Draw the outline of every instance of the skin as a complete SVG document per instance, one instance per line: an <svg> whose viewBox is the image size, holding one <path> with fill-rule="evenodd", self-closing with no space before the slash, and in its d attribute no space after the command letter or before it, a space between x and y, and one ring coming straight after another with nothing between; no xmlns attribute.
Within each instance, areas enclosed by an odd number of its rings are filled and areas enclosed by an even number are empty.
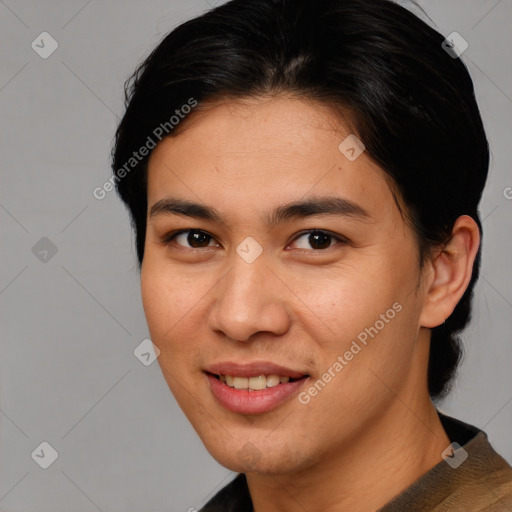
<svg viewBox="0 0 512 512"><path fill-rule="evenodd" d="M325 107L292 96L281 96L219 102L188 117L178 135L161 141L153 151L148 166L148 218L141 282L143 303L152 340L161 352L159 363L171 391L212 456L227 469L246 473L255 512L312 510L361 512L376 510L442 460L441 452L450 444L429 397L426 378L431 327L439 325L449 316L468 285L479 242L478 227L469 216L458 217L450 242L420 269L417 240L396 206L385 174L365 153L350 162L337 147L351 133L350 124ZM311 375L302 390L306 390L324 374L365 328L370 327L398 301L403 309L306 405L294 397L273 410L262 414L243 415L226 410L214 399L202 369L221 361L270 361ZM367 210L368 218L324 214L306 218L293 218L269 228L262 215L285 203L323 196L343 197ZM191 200L219 210L223 223L168 213L149 215L152 205L167 197ZM254 262L246 263L235 250L250 235L264 250ZM212 237L191 247L186 234L166 242L166 235L178 229L200 229ZM312 245L302 232L317 229L333 234L322 247Z"/></svg>

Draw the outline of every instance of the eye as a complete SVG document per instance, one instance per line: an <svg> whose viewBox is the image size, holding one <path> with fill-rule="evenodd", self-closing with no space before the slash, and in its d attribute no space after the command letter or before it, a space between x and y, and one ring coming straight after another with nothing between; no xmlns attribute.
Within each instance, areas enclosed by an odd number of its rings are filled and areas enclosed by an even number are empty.
<svg viewBox="0 0 512 512"><path fill-rule="evenodd" d="M199 249L207 247L214 247L219 245L215 243L210 245L214 240L212 236L205 232L197 229L190 230L183 230L169 234L165 238L164 243L167 244L175 240L178 246L186 247L188 243L188 248Z"/></svg>
<svg viewBox="0 0 512 512"><path fill-rule="evenodd" d="M319 230L312 230L303 233L293 240L296 244L299 240L298 247L300 249L310 249L319 250L326 249L332 246L330 242L338 240L336 241L343 243L347 243L347 240L329 233L325 231Z"/></svg>
<svg viewBox="0 0 512 512"><path fill-rule="evenodd" d="M211 235L204 231L196 229L190 229L169 233L162 242L167 245L174 241L180 247L195 249L200 249L210 247L218 247L219 245ZM310 230L300 234L294 239L292 243L296 244L298 249L315 250L323 250L332 247L336 241L342 243L348 243L347 239L322 230Z"/></svg>

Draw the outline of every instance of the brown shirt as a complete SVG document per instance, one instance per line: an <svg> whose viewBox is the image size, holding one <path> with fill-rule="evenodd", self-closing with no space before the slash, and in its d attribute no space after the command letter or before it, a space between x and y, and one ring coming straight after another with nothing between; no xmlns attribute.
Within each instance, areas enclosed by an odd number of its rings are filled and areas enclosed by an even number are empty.
<svg viewBox="0 0 512 512"><path fill-rule="evenodd" d="M512 512L512 468L500 455L495 452L488 440L486 433L473 426L438 412L444 428L452 443L458 443L462 448L455 451L452 456L448 456L380 509L376 512ZM254 512L245 476L242 472L230 483L221 489L199 512Z"/></svg>

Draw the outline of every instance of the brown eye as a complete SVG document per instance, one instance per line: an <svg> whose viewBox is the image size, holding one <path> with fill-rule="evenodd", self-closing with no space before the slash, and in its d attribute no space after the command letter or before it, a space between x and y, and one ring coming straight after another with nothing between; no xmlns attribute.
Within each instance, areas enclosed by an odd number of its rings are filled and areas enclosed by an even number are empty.
<svg viewBox="0 0 512 512"><path fill-rule="evenodd" d="M173 235L166 240L168 243L175 240L177 244L181 246L186 247L195 248L202 248L211 246L215 246L217 244L210 245L213 240L213 237L205 232L198 230L183 230Z"/></svg>
<svg viewBox="0 0 512 512"><path fill-rule="evenodd" d="M333 241L345 242L344 240L329 233L324 231L318 230L314 230L307 232L303 233L297 237L294 241L295 245L299 240L298 247L300 249L308 249L319 250L326 249L332 246Z"/></svg>

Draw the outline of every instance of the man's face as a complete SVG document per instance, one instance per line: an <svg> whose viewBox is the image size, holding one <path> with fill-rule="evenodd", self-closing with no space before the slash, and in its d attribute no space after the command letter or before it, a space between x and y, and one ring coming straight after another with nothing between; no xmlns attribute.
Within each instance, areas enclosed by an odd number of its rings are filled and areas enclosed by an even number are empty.
<svg viewBox="0 0 512 512"><path fill-rule="evenodd" d="M151 155L148 168L148 220L141 280L143 302L152 340L162 353L158 360L171 391L212 456L231 470L274 473L304 469L343 451L348 442L375 435L371 428L397 408L397 398L426 391L426 353L422 346L426 331L419 326L423 297L417 244L410 228L403 221L381 169L364 152L354 160L351 139L339 148L351 131L323 107L288 97L220 103L207 112L197 112L181 135L161 141ZM339 199L329 214L305 206L287 210L288 204ZM197 209L178 209L169 199L194 203L214 211L219 218L204 218Z"/></svg>

